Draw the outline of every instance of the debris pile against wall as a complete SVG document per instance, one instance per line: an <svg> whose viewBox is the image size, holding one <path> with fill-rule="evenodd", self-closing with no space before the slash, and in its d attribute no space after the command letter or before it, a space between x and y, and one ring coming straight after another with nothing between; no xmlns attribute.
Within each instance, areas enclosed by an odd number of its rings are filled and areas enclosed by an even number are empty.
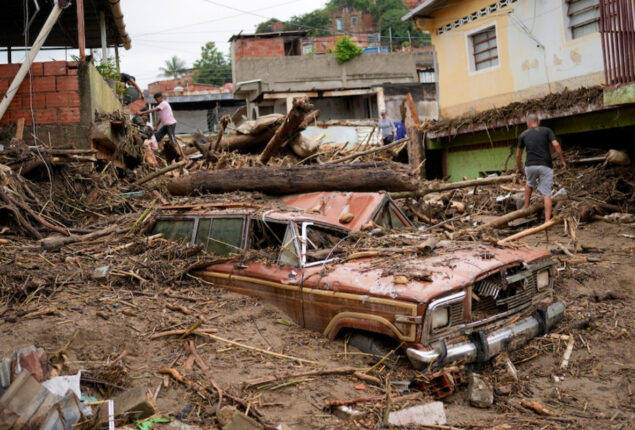
<svg viewBox="0 0 635 430"><path fill-rule="evenodd" d="M588 87L584 87L574 90L566 89L559 93L553 93L543 97L520 102L515 102L499 108L495 108L474 114L467 114L459 117L437 121L427 120L421 126L422 131L432 134L442 134L447 133L454 135L460 133L470 126L485 126L485 129L489 129L520 124L524 122L525 116L529 113L538 113L542 116L547 115L578 113L574 110L579 109L583 112L590 106L603 106L603 90L601 86Z"/></svg>

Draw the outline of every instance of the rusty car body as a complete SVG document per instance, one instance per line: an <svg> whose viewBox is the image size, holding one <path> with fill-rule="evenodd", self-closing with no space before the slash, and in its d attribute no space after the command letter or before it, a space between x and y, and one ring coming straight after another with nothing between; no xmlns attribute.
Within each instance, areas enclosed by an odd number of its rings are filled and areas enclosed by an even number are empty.
<svg viewBox="0 0 635 430"><path fill-rule="evenodd" d="M229 290L257 297L274 304L301 326L321 332L333 339L344 330L358 330L390 336L402 344L413 366L419 369L441 366L449 363L485 361L506 349L513 349L548 331L562 318L564 306L552 298L555 269L549 252L536 249L514 249L495 247L473 242L443 244L431 255L403 254L398 262L402 277L376 267L372 257L351 259L339 258L332 251L349 235L371 224L384 230L415 231L410 220L385 193L360 193L325 192L282 197L274 206L234 203L172 207L158 214L152 233L163 233L167 239L188 241L205 247L209 253L230 257L197 270L194 274ZM269 259L245 259L244 252L264 252ZM408 276L412 272L429 274L424 279Z"/></svg>

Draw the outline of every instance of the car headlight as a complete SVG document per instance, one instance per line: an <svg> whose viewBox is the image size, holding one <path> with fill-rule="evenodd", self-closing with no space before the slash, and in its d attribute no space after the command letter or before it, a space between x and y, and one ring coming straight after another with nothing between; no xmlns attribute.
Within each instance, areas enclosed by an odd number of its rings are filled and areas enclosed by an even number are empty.
<svg viewBox="0 0 635 430"><path fill-rule="evenodd" d="M538 290L542 290L549 286L550 276L549 269L546 269L539 272L538 271L537 278L537 288Z"/></svg>
<svg viewBox="0 0 635 430"><path fill-rule="evenodd" d="M442 307L433 310L431 316L431 321L433 330L434 329L445 327L449 324L449 307Z"/></svg>

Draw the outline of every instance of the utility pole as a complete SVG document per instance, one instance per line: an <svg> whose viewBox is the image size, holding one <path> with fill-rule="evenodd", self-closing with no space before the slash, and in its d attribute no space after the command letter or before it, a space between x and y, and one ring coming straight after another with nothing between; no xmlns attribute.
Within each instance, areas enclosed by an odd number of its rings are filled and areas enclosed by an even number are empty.
<svg viewBox="0 0 635 430"><path fill-rule="evenodd" d="M391 27L389 27L389 51L392 52L392 34Z"/></svg>

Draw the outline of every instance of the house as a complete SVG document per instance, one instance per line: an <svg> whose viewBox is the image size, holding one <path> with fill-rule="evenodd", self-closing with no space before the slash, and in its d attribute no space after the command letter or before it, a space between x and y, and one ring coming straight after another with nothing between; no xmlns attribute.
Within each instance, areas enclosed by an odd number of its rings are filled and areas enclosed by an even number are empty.
<svg viewBox="0 0 635 430"><path fill-rule="evenodd" d="M36 140L58 146L91 148L91 134L97 113L106 114L123 110L112 88L87 59L85 49L102 49L106 54L108 47L115 47L115 53L121 47L130 48L131 41L126 31L124 21L119 2L104 0L71 3L67 0L57 0L53 2L40 2L37 10L28 2L12 0L3 3L3 12L0 16L0 46L6 47L8 64L0 64L0 139L14 136L17 122L28 126L24 133L24 140L32 144ZM61 48L79 48L79 61L55 61L37 62L33 61L39 50ZM27 50L26 61L21 64L13 63L15 52ZM25 24L24 18L29 13L33 15ZM25 49L25 35L30 42Z"/></svg>
<svg viewBox="0 0 635 430"><path fill-rule="evenodd" d="M145 101L151 105L155 103L152 95L160 91L171 105L177 124L176 132L180 134L194 134L198 128L204 132L212 131L216 129L220 118L225 115L232 115L246 103L241 99L235 99L232 90L232 84L228 83L220 87L215 85L201 84L194 83L192 71L188 71L180 78L157 81L148 85L148 96Z"/></svg>
<svg viewBox="0 0 635 430"><path fill-rule="evenodd" d="M633 0L561 0L545 1L523 0L476 0L457 2L445 0L425 0L401 19L414 19L417 28L430 32L437 59L439 112L446 125L439 124L427 134L428 162L440 163L443 167L436 169L439 176L451 175L451 180L460 180L463 176L472 177L502 170L510 150L523 128L525 113L537 110L545 125L552 127L563 143L597 142L599 138L606 141L632 134L635 123L635 93L632 84L635 80L634 54L635 36L633 29ZM508 107L518 103L516 112L489 122L479 113ZM578 94L580 99L560 99L561 106L536 105L535 100L550 101L549 95L565 95ZM599 97L589 98L575 90L600 87ZM465 121L451 121L459 117Z"/></svg>
<svg viewBox="0 0 635 430"><path fill-rule="evenodd" d="M360 120L375 119L384 108L392 118L400 118L399 106L405 94L411 92L421 118L437 118L437 109L435 83L420 81L421 71L434 68L433 52L429 49L413 52L400 52L369 54L365 53L340 65L332 54L303 53L302 45L311 42L305 30L235 35L230 39L233 70L234 97L246 100L248 117L253 118L272 113L287 113L294 97L307 96L321 113L320 120Z"/></svg>

